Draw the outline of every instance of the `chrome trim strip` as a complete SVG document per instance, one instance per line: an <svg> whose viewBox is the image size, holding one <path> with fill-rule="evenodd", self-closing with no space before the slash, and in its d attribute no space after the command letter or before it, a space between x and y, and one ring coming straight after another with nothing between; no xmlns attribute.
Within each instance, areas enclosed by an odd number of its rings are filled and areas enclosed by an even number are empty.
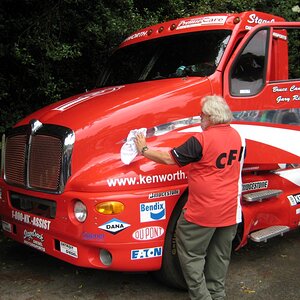
<svg viewBox="0 0 300 300"><path fill-rule="evenodd" d="M31 135L34 135L38 129L39 129L44 125L39 121L34 119L29 122L31 129L30 127L31 131Z"/></svg>
<svg viewBox="0 0 300 300"><path fill-rule="evenodd" d="M27 144L25 158L25 167L24 165L26 176L25 181L25 185L30 189L32 189L29 182L30 172L29 168L30 162L30 156L32 143L32 139L33 137L36 133L43 125L42 123L37 120L32 120L29 122L29 126Z"/></svg>
<svg viewBox="0 0 300 300"><path fill-rule="evenodd" d="M60 179L60 194L64 189L68 179L71 175L71 164L72 152L75 141L75 133L73 132L69 132L66 136L63 143L62 158L62 167Z"/></svg>
<svg viewBox="0 0 300 300"><path fill-rule="evenodd" d="M258 123L266 123L286 125L300 126L300 108L282 108L284 109L262 110L253 110L237 111L233 111L233 121L249 122ZM158 136L168 133L176 129L179 129L187 126L196 124L200 125L200 116L193 116L193 117L181 119L170 122L153 127L147 129L147 137Z"/></svg>
<svg viewBox="0 0 300 300"><path fill-rule="evenodd" d="M3 174L4 176L4 170L5 166L4 161L5 163L5 152L6 138L4 133L2 136L1 152L1 161L0 176Z"/></svg>
<svg viewBox="0 0 300 300"><path fill-rule="evenodd" d="M196 124L200 124L200 116L193 116L195 117L191 117L177 120L167 123L156 126L152 128L147 129L147 137L158 136L163 135L172 131L176 129L182 128L187 126Z"/></svg>

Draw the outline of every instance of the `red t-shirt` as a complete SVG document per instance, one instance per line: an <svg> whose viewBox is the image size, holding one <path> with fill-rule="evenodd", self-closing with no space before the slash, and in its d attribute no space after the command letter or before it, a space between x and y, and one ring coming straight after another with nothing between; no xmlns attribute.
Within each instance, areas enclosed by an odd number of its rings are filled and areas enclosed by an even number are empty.
<svg viewBox="0 0 300 300"><path fill-rule="evenodd" d="M184 144L171 150L171 155L176 162L180 167L191 163L191 167L188 175L189 191L188 200L184 208L186 209L185 216L187 221L206 227L220 227L229 226L241 222L241 212L240 197L242 188L241 173L244 158L245 148L245 141L236 130L227 124L218 124L220 125L210 126L204 131L187 140Z"/></svg>

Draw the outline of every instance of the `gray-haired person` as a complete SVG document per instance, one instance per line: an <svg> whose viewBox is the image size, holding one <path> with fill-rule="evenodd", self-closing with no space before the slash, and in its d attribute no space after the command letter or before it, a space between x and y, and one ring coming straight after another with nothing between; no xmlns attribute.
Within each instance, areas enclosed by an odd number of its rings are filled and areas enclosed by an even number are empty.
<svg viewBox="0 0 300 300"><path fill-rule="evenodd" d="M245 140L240 135L230 124L232 120L232 113L226 102L221 96L205 96L201 101L201 127L203 131L194 135L183 144L167 152L147 148L145 139L143 135L137 135L135 142L138 151L145 157L158 163L167 164L176 164L181 167L191 163L188 178L189 196L177 223L176 236L178 255L183 273L188 287L189 295L191 299L207 300L211 299L218 300L225 299L225 280L230 260L233 240L236 234L237 226L242 217L240 199L242 185L241 174L245 151Z"/></svg>

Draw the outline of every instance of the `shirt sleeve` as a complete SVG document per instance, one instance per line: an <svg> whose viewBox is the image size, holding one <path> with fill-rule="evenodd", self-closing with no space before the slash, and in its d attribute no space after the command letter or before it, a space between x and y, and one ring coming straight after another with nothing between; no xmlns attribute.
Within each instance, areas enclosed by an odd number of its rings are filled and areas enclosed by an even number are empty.
<svg viewBox="0 0 300 300"><path fill-rule="evenodd" d="M184 143L181 146L173 148L170 152L170 153L175 161L179 166L184 166L190 163L198 161L202 158L202 147L200 143L195 137L191 137Z"/></svg>

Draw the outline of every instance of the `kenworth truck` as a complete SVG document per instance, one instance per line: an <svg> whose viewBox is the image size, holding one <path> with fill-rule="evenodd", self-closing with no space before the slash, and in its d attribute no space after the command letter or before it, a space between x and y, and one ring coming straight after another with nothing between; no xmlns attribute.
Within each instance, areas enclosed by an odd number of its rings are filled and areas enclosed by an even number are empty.
<svg viewBox="0 0 300 300"><path fill-rule="evenodd" d="M248 11L238 14L221 13L183 18L148 27L129 36L113 54L103 73L100 88L52 104L26 117L6 132L2 139L2 160L0 186L0 211L2 227L5 236L77 266L118 271L153 271L159 278L172 285L182 287L184 283L176 254L175 225L188 194L187 180L189 167L159 165L138 155L130 164L123 164L120 151L132 129L146 128L148 147L166 150L179 145L199 130L200 99L207 95L220 94L226 99L234 114L233 127L246 137L247 153L243 171L243 190L242 197L243 217L235 241L235 250L243 246L251 239L257 243L300 227L300 104L299 45L290 44L292 40L299 44L300 22L286 22L280 17L255 11ZM232 157L226 154L221 161L225 165Z"/></svg>

